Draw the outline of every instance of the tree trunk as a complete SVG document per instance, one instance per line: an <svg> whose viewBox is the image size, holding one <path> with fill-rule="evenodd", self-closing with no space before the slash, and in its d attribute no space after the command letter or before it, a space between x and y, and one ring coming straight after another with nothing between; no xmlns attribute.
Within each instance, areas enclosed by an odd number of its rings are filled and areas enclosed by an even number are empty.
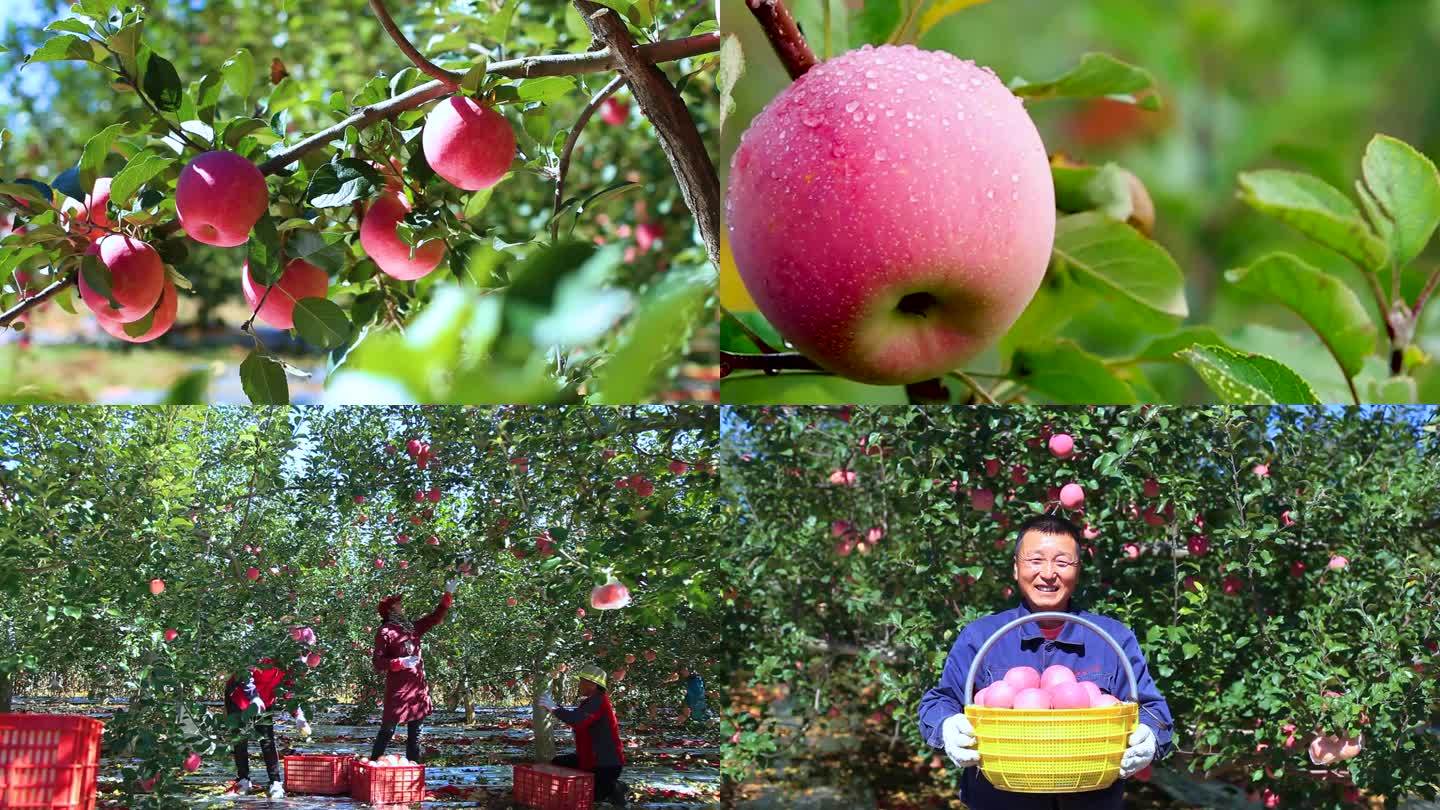
<svg viewBox="0 0 1440 810"><path fill-rule="evenodd" d="M9 673L0 672L0 713L8 713L12 711L13 695L12 678Z"/></svg>
<svg viewBox="0 0 1440 810"><path fill-rule="evenodd" d="M475 724L475 714L474 697L470 689L463 692L465 716L465 723L468 728Z"/></svg>

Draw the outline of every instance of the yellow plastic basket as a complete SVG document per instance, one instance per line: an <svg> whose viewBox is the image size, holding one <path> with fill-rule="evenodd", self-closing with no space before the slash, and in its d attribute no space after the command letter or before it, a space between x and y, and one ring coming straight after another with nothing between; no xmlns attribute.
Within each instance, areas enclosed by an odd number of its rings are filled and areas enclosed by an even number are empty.
<svg viewBox="0 0 1440 810"><path fill-rule="evenodd" d="M1132 668L1120 645L1099 626L1083 618L1060 612L1040 612L1017 618L996 631L977 651L965 686L965 713L975 730L982 774L993 786L1007 791L1026 793L1064 793L1106 789L1118 779L1121 758L1138 721L1138 688ZM1003 634L1023 623L1054 618L1088 627L1111 645L1119 657L1128 677L1133 701L1100 708L1050 710L1023 710L977 706L972 703L975 675L983 656Z"/></svg>

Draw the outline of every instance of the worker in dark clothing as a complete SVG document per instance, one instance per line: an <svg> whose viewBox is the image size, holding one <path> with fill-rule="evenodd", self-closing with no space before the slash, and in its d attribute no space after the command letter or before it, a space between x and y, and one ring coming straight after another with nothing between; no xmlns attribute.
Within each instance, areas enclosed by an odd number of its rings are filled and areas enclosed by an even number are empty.
<svg viewBox="0 0 1440 810"><path fill-rule="evenodd" d="M593 665L582 668L577 674L582 701L573 709L560 707L547 697L543 702L553 715L574 729L576 753L557 756L551 764L588 771L594 774L594 800L607 801L621 807L625 807L627 786L618 781L625 763L617 718L606 690L607 677L603 669Z"/></svg>

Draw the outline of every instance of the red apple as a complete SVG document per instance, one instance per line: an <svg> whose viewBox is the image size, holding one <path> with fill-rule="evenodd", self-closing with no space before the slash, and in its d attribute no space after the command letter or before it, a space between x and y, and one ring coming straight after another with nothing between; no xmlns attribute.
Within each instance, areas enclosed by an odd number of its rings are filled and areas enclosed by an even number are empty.
<svg viewBox="0 0 1440 810"><path fill-rule="evenodd" d="M190 238L205 244L221 247L234 247L246 243L251 230L268 208L269 196L264 176L254 164L234 152L224 151L210 151L197 156L182 170L177 184L175 203L181 226Z"/></svg>
<svg viewBox="0 0 1440 810"><path fill-rule="evenodd" d="M327 298L329 290L329 278L325 271L301 259L293 259L286 264L278 283L269 287L257 284L251 275L248 260L242 266L242 292L248 308L262 321L276 328L289 329L294 327L294 308L300 300L308 298Z"/></svg>
<svg viewBox="0 0 1440 810"><path fill-rule="evenodd" d="M149 589L152 595L158 595L164 592L166 586L163 579L156 578L149 581Z"/></svg>

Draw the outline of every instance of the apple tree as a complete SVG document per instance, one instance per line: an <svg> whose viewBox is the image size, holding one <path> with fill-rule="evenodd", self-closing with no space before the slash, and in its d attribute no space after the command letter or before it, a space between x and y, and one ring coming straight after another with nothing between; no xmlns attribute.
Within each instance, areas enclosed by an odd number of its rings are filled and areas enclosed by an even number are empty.
<svg viewBox="0 0 1440 810"><path fill-rule="evenodd" d="M1429 731L1440 703L1439 564L1432 539L1440 514L1437 418L1433 409L1252 409L1216 408L979 408L948 411L882 408L730 407L723 420L724 571L733 590L727 772L776 784L831 785L860 797L952 796L958 774L946 757L920 740L916 712L960 629L973 619L1017 605L1012 559L1015 526L1041 510L1056 511L1084 527L1079 598L1086 609L1118 619L1134 631L1176 719L1176 750L1139 789L1193 802L1203 795L1278 795L1286 806L1339 807L1364 797L1387 802L1436 795L1437 739ZM1327 744L1359 740L1360 755L1342 761L1324 756ZM1083 501L1070 510L1060 504L1060 489L1069 483L1083 488Z"/></svg>
<svg viewBox="0 0 1440 810"><path fill-rule="evenodd" d="M380 597L401 593L412 616L433 607L448 579L461 580L450 619L427 638L427 672L436 704L485 700L530 705L544 691L564 692L566 671L596 661L610 670L624 722L648 720L650 704L675 704L681 691L669 678L681 663L707 674L718 658L718 589L709 548L718 513L715 421L703 411L639 406L621 409L446 408L442 409L12 408L0 413L0 443L9 459L0 475L4 515L0 560L0 631L9 641L0 662L0 711L15 696L67 691L125 696L129 705L107 724L107 746L126 762L119 774L105 773L104 789L130 794L133 807L184 806L183 760L224 755L231 730L202 703L219 699L225 678L269 656L297 674L276 710L317 709L345 696L354 700L357 720L369 715L381 685L369 661ZM553 749L552 729L542 711L535 723L537 752ZM626 599L594 599L595 588L623 585Z"/></svg>
<svg viewBox="0 0 1440 810"><path fill-rule="evenodd" d="M679 1L533 4L509 0L407 7L397 20L383 0L370 1L367 15L329 1L270 15L233 0L193 9L83 0L39 31L17 29L8 54L19 76L56 83L64 123L13 97L0 177L4 256L0 263L0 328L19 331L47 303L90 319L119 341L146 343L163 339L178 322L243 330L252 349L238 368L244 392L257 405L288 402L288 378L303 373L285 331L324 354L327 397L339 402L638 401L669 397L708 305L718 247L718 183L705 143L714 126L706 99L719 38L704 10ZM32 85L21 79L11 89L24 101Z"/></svg>
<svg viewBox="0 0 1440 810"><path fill-rule="evenodd" d="M843 3L826 0L723 1L721 177L725 205L721 268L723 398L729 403L1076 403L1205 402L1275 404L1434 402L1440 382L1432 356L1440 329L1432 301L1440 273L1421 259L1440 220L1440 177L1430 158L1404 140L1369 129L1352 144L1355 121L1391 120L1375 110L1408 108L1404 93L1385 99L1383 78L1357 89L1345 113L1332 82L1341 65L1319 69L1300 100L1279 104L1264 90L1236 100L1230 90L1276 68L1268 58L1214 67L1214 47L1177 51L1177 40L1211 41L1205 13L1154 16L1092 4L1047 10L1041 31L1020 3ZM1240 10L1214 10L1215 29L1254 27L1255 40L1300 40L1295 51L1362 54L1366 76L1389 63L1388 47L1343 48L1325 40L1326 22L1283 21L1283 4L1262 2ZM1070 55L1098 39L1153 57L1166 69L1164 85L1150 70L1096 51ZM1335 13L1371 16L1394 41L1404 22L1369 5L1347 3ZM1346 140L1309 133L1322 129L1343 118ZM1234 80L1218 90L1206 85L1212 66ZM1193 188L1223 170L1223 190ZM1135 143L1119 162L1115 141Z"/></svg>

